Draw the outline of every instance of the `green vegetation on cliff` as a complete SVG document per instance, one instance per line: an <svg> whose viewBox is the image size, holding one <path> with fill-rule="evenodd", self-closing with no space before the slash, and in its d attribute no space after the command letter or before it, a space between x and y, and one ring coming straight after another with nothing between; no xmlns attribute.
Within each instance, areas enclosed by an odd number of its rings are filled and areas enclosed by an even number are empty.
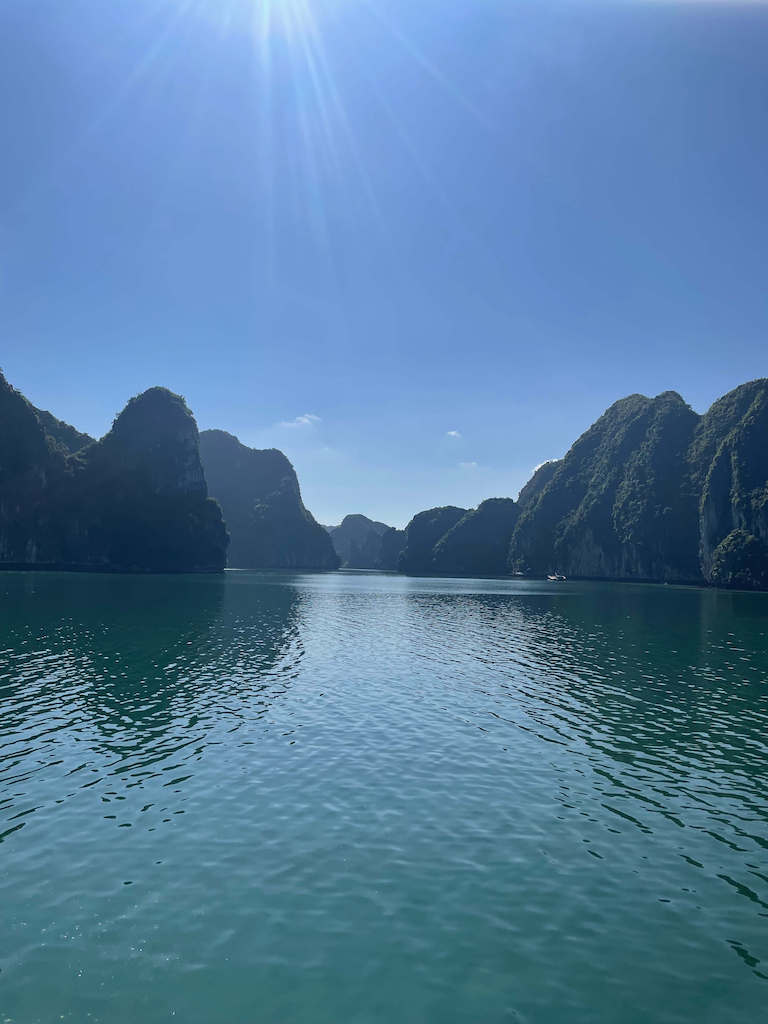
<svg viewBox="0 0 768 1024"><path fill-rule="evenodd" d="M550 460L536 467L533 475L520 491L518 496L517 503L519 510L526 508L535 502L543 489L550 481L561 464L562 460Z"/></svg>
<svg viewBox="0 0 768 1024"><path fill-rule="evenodd" d="M740 529L735 529L714 549L711 561L710 580L714 585L747 589L768 589L768 545L759 538Z"/></svg>
<svg viewBox="0 0 768 1024"><path fill-rule="evenodd" d="M510 543L510 565L542 573L556 569L568 575L578 576L711 582L720 585L761 586L760 552L768 539L768 383L765 379L744 384L719 400L701 418L673 391L651 399L635 394L614 404L573 446L563 459L554 464L543 484L535 477L520 494L520 505L525 504Z"/></svg>
<svg viewBox="0 0 768 1024"><path fill-rule="evenodd" d="M197 426L183 399L160 387L133 398L103 440L96 442L46 413L40 413L0 375L0 564L136 571L196 571L221 570L225 563L227 538L219 506L209 499L199 459Z"/></svg>
<svg viewBox="0 0 768 1024"><path fill-rule="evenodd" d="M699 527L701 565L704 577L717 584L736 585L731 578L739 578L742 586L765 586L761 552L768 543L768 378L744 384L716 402L702 419L692 451L692 473L700 488ZM750 558L755 560L751 569Z"/></svg>
<svg viewBox="0 0 768 1024"><path fill-rule="evenodd" d="M339 561L330 536L304 506L294 468L282 452L275 449L260 450L248 448L232 435L220 430L207 430L200 434L200 451L210 492L221 504L230 536L229 565L234 568L329 570L337 568Z"/></svg>
<svg viewBox="0 0 768 1024"><path fill-rule="evenodd" d="M577 440L563 458L540 465L515 502L507 498L488 499L472 511L450 506L421 511L402 532L356 514L326 532L304 507L294 469L281 451L249 449L224 431L199 431L182 397L156 387L131 400L103 439L96 441L43 410L37 410L0 375L0 565L65 566L88 569L148 571L218 570L226 564L227 527L231 536L229 565L244 568L332 570L342 561L352 567L395 569L408 573L498 574L520 570L541 576L554 570L576 577L705 582L728 587L768 587L768 379L755 380L732 390L700 417L673 391L651 398L634 394L616 402Z"/></svg>
<svg viewBox="0 0 768 1024"><path fill-rule="evenodd" d="M467 512L441 537L434 547L432 555L432 568L438 573L492 575L505 573L507 556L511 534L518 517L518 507L511 498L492 498L484 501L475 509Z"/></svg>
<svg viewBox="0 0 768 1024"><path fill-rule="evenodd" d="M219 505L209 497L200 459L198 430L194 419L183 398L157 386L130 400L105 437L74 456L81 466L74 495L76 532L72 539L73 555L68 561L93 561L95 557L112 567L138 570L173 571L222 569L226 559L227 535Z"/></svg>
<svg viewBox="0 0 768 1024"><path fill-rule="evenodd" d="M382 570L397 571L400 557L406 542L405 530L389 527L381 538L378 563L375 567Z"/></svg>
<svg viewBox="0 0 768 1024"><path fill-rule="evenodd" d="M436 509L417 515L408 526L400 567L405 572L500 573L508 569L542 576L555 570L574 577L703 582L732 587L768 587L768 379L743 384L717 401L703 417L695 413L677 393L669 391L652 398L634 394L616 402L576 441L563 459L543 463L520 492L516 505L508 499L494 499L461 516L455 509Z"/></svg>
<svg viewBox="0 0 768 1024"><path fill-rule="evenodd" d="M46 410L35 409L36 414L42 425L47 436L68 453L73 454L88 445L94 442L94 438L87 434L81 432L65 422L58 419Z"/></svg>
<svg viewBox="0 0 768 1024"><path fill-rule="evenodd" d="M689 491L682 486L686 473L686 456L698 417L675 392L667 392L653 399L634 394L613 404L593 426L577 440L564 459L555 464L549 480L527 504L511 537L510 565L542 574L556 569L569 575L661 579L694 579L697 575L695 534L689 528L696 506Z"/></svg>
<svg viewBox="0 0 768 1024"><path fill-rule="evenodd" d="M410 574L427 574L434 571L433 560L433 549L440 539L466 514L467 510L453 506L445 506L424 511L414 516L405 528L405 542L398 560L398 569L402 572Z"/></svg>
<svg viewBox="0 0 768 1024"><path fill-rule="evenodd" d="M342 566L350 568L366 568L373 569L380 568L382 538L389 528L386 524L374 521L361 514L351 514L344 517L340 525L328 528L335 549L341 561Z"/></svg>
<svg viewBox="0 0 768 1024"><path fill-rule="evenodd" d="M71 471L64 452L48 439L33 406L0 375L0 563L59 562L61 553L59 512L50 495L61 492Z"/></svg>

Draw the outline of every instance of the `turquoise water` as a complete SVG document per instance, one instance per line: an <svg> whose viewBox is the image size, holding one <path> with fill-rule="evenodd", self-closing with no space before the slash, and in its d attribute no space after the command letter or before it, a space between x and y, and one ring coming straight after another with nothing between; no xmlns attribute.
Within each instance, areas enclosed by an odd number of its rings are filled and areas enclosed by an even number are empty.
<svg viewBox="0 0 768 1024"><path fill-rule="evenodd" d="M0 1022L374 1024L502 1024L645 1024L758 1022L768 1008L768 596L627 585L412 579L364 573L301 576L230 573L223 577L122 577L19 573L0 575Z"/></svg>

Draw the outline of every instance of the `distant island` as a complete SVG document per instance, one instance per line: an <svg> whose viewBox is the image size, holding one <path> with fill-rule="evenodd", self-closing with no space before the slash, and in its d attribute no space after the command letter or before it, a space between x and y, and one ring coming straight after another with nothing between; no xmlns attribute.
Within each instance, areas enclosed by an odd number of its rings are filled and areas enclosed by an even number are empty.
<svg viewBox="0 0 768 1024"><path fill-rule="evenodd" d="M351 514L346 516L339 526L326 527L342 565L346 568L363 568L382 570L397 570L399 557L404 545L405 533L383 523L374 521L361 514Z"/></svg>
<svg viewBox="0 0 768 1024"><path fill-rule="evenodd" d="M221 430L207 430L200 433L200 452L204 471L210 492L220 504L230 537L228 561L232 567L325 571L338 568L340 561L329 535L304 506L295 470L284 454L276 449L259 450L246 447L234 436Z"/></svg>
<svg viewBox="0 0 768 1024"><path fill-rule="evenodd" d="M342 566L416 574L544 576L555 571L576 578L677 582L757 589L768 588L768 379L754 380L729 392L700 417L673 391L651 398L635 394L617 401L577 440L563 458L541 465L516 498L490 498L471 510L446 505L417 513L402 531L354 513L335 526L321 527L304 506L294 468L281 451L250 449L232 435L217 429L200 433L185 400L164 388L152 388L131 400L99 441L34 406L0 375L0 567L61 568L110 571L195 572L236 568L326 571Z"/></svg>

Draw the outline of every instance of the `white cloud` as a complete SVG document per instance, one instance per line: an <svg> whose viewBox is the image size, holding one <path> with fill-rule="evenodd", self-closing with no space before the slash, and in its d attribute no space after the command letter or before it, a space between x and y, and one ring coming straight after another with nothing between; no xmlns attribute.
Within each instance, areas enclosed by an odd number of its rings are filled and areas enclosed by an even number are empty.
<svg viewBox="0 0 768 1024"><path fill-rule="evenodd" d="M466 471L474 471L479 469L479 464L475 461L470 461L468 462L459 462L458 465L459 468Z"/></svg>
<svg viewBox="0 0 768 1024"><path fill-rule="evenodd" d="M462 434L457 430L449 430L446 434L447 437L453 439L462 439Z"/></svg>
<svg viewBox="0 0 768 1024"><path fill-rule="evenodd" d="M321 417L312 413L306 413L296 417L294 420L281 422L277 425L284 428L296 428L313 426L321 421Z"/></svg>

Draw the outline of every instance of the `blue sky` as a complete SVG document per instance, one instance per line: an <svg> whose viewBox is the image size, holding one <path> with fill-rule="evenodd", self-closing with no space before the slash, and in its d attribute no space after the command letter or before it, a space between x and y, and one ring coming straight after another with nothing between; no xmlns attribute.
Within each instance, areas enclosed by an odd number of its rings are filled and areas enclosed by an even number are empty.
<svg viewBox="0 0 768 1024"><path fill-rule="evenodd" d="M281 447L296 464L307 505L323 523L357 511L399 525L424 507L516 494L537 463L562 453L608 404L626 393L676 389L701 412L722 392L768 369L768 4L600 0L3 0L0 17L0 367L32 401L98 436L130 396L157 383L184 394L202 427L223 427L251 445Z"/></svg>

